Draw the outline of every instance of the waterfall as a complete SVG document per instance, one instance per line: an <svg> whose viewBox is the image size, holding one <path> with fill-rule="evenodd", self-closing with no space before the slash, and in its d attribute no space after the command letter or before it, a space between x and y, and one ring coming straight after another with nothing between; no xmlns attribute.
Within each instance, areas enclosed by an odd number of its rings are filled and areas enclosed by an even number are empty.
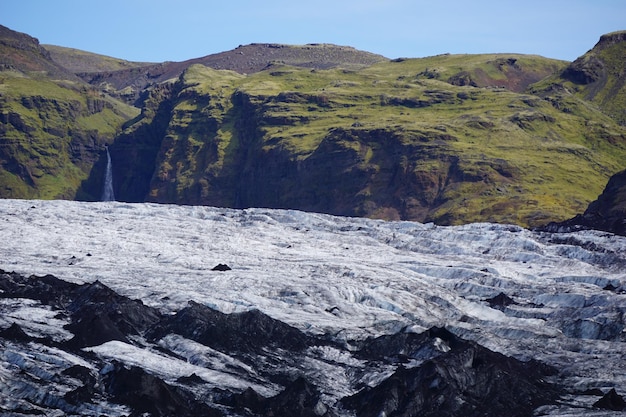
<svg viewBox="0 0 626 417"><path fill-rule="evenodd" d="M111 158L108 147L106 148L107 154L107 162L104 180L103 193L102 191L101 201L115 201L115 198L113 186L112 165Z"/></svg>

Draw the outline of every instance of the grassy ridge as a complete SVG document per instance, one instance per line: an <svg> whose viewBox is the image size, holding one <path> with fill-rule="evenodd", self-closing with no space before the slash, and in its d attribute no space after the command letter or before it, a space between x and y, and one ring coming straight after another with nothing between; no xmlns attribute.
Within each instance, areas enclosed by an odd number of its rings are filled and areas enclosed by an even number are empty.
<svg viewBox="0 0 626 417"><path fill-rule="evenodd" d="M624 60L626 56L626 30L610 33L602 36L597 44L593 48L570 64L564 71L554 75L535 86L535 91L541 95L542 91L550 90L556 84L566 91L595 105L622 125L626 125L626 74L624 70Z"/></svg>

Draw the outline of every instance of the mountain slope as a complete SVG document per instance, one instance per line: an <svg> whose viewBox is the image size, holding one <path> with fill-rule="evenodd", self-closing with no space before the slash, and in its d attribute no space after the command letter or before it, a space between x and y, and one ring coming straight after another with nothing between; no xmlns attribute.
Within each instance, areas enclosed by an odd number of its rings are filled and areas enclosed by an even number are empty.
<svg viewBox="0 0 626 417"><path fill-rule="evenodd" d="M348 47L323 44L301 45L254 44L192 60L144 65L62 48L52 48L56 57L90 81L90 86L53 61L50 54L32 38L4 29L8 58L21 56L3 66L0 129L2 139L0 197L99 199L106 161L103 144L111 144L115 192L120 200L245 207L291 208L345 215L455 224L479 221L491 221L536 226L573 217L598 196L610 176L622 170L626 147L626 130L559 75L568 73L568 63L537 56L510 54L454 55L392 60ZM620 33L606 35L594 50L617 72L623 40ZM611 75L606 83L594 84L595 98L617 91L618 79ZM112 98L110 94L141 106L141 111ZM612 102L619 107L618 93ZM101 66L106 72L92 72Z"/></svg>
<svg viewBox="0 0 626 417"><path fill-rule="evenodd" d="M109 72L152 65L155 63L133 62L103 55L66 47L46 44L41 46L49 52L51 59L72 73L86 73Z"/></svg>
<svg viewBox="0 0 626 417"><path fill-rule="evenodd" d="M56 63L52 60L48 51L39 44L38 40L26 34L13 31L4 26L0 25L0 68L4 71L11 70L15 70L32 75L48 76L54 79L63 79L77 81L80 79L63 66Z"/></svg>
<svg viewBox="0 0 626 417"><path fill-rule="evenodd" d="M73 74L53 61L47 50L40 46L36 39L0 26L0 64L4 64L0 71L0 196L22 198L76 198L82 182L87 180L95 164L100 160L104 144L111 142L120 129L123 123L138 113L136 109L109 97L85 83ZM90 198L98 198L99 192Z"/></svg>
<svg viewBox="0 0 626 417"><path fill-rule="evenodd" d="M624 62L626 58L626 31L619 31L603 35L593 48L570 64L558 77L551 78L548 82L558 82L574 94L595 104L621 124L626 126L626 75L624 71Z"/></svg>
<svg viewBox="0 0 626 417"><path fill-rule="evenodd" d="M624 333L626 240L618 236L590 231L562 234L532 232L515 226L486 224L446 227L407 222L391 222L268 209L238 210L170 205L52 201L0 200L4 242L0 247L0 404L3 413L63 415L200 415L257 416L280 415L339 416L417 415L614 416L618 414L596 405L605 393L608 408L626 392ZM213 269L219 262L230 267L226 272Z"/></svg>
<svg viewBox="0 0 626 417"><path fill-rule="evenodd" d="M484 55L470 58L447 56L379 63L357 71L337 69L312 71L280 64L248 76L196 66L190 67L162 98L161 114L150 111L116 140L111 149L117 173L117 196L123 200L243 207L294 208L309 211L454 224L476 221L507 222L530 226L573 217L598 195L610 175L621 169L626 151L626 132L604 114L577 97L553 95L537 96L496 88L461 86L452 83L460 62L471 61L474 68L494 68L490 79L507 79L501 63L518 62L518 67L559 65L554 61L533 57ZM135 154L133 143L151 143L154 156L154 172L138 175L134 161L125 161L126 155ZM136 178L152 178L141 187L147 194L135 194ZM430 74L437 67L437 78Z"/></svg>

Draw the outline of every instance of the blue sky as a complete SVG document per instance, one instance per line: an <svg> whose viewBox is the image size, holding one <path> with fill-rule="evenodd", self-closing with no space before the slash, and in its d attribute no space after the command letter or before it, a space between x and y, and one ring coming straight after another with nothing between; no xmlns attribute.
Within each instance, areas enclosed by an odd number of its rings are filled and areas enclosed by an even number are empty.
<svg viewBox="0 0 626 417"><path fill-rule="evenodd" d="M232 49L239 45L253 43L285 43L289 44L328 43L351 46L393 58L402 57L421 57L445 53L527 53L571 61L593 47L602 34L626 29L626 0L473 0L307 0L255 0L108 0L104 1L76 0L0 0L0 24L38 38L41 43L71 47L134 61L180 61Z"/></svg>

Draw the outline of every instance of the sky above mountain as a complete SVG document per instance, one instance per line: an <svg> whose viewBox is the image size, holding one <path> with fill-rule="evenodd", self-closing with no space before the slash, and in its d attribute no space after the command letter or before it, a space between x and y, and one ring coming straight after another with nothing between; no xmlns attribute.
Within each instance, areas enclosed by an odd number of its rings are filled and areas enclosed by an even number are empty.
<svg viewBox="0 0 626 417"><path fill-rule="evenodd" d="M232 49L239 45L253 43L285 43L289 44L328 43L351 46L393 58L402 57L421 57L445 53L527 53L571 61L592 48L602 34L626 29L626 3L622 0L529 0L524 2L481 0L470 2L458 0L437 1L427 0L320 0L313 2L300 2L289 0L234 0L219 2L196 0L111 0L104 2L79 2L71 0L7 0L0 2L0 24L35 37L42 43L71 47L134 61L180 61Z"/></svg>

